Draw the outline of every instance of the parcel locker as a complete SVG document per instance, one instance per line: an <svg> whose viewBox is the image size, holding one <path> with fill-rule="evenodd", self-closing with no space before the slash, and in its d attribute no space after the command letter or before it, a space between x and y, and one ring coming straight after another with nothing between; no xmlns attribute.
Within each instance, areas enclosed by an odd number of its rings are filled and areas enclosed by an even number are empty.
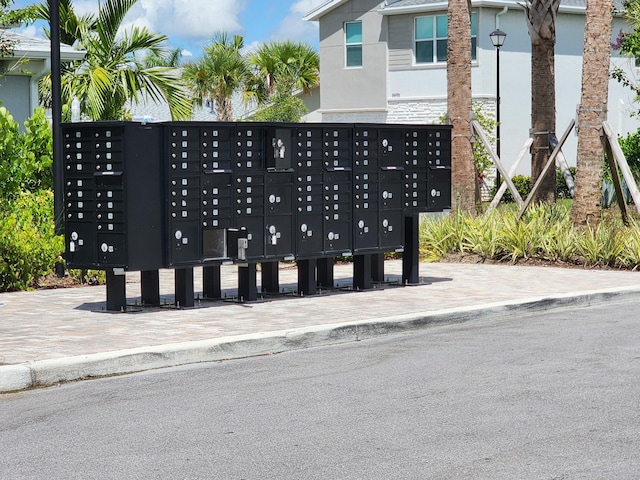
<svg viewBox="0 0 640 480"><path fill-rule="evenodd" d="M317 258L324 256L324 244L323 231L324 215L306 214L304 215L298 215L294 230L296 255L299 258Z"/></svg>
<svg viewBox="0 0 640 480"><path fill-rule="evenodd" d="M294 173L290 171L270 171L266 173L265 200L265 257L270 258L293 258L295 243L293 233L294 197L293 193L294 185Z"/></svg>
<svg viewBox="0 0 640 480"><path fill-rule="evenodd" d="M265 167L269 170L283 170L292 168L294 161L294 152L293 127L286 127L284 123L281 128L268 127L264 127L265 144L264 149Z"/></svg>
<svg viewBox="0 0 640 480"><path fill-rule="evenodd" d="M92 123L66 123L62 125L65 197L65 228L67 265L71 268L96 268L100 269L121 268L133 270L160 268L164 263L163 235L162 134L163 128L157 125L117 122L96 122Z"/></svg>
<svg viewBox="0 0 640 480"><path fill-rule="evenodd" d="M380 128L378 135L378 160L380 168L399 168L403 167L403 130L400 128L387 127L385 128Z"/></svg>
<svg viewBox="0 0 640 480"><path fill-rule="evenodd" d="M378 190L379 206L381 210L402 209L403 203L403 170L393 170L382 170L379 174L379 185Z"/></svg>
<svg viewBox="0 0 640 480"><path fill-rule="evenodd" d="M399 209L397 210L384 210L380 212L379 219L379 245L382 251L388 251L399 250L404 247L404 230L403 226L404 218L403 210Z"/></svg>
<svg viewBox="0 0 640 480"><path fill-rule="evenodd" d="M432 212L437 212L449 209L451 208L451 169L434 169L428 171L427 178L427 201L426 210Z"/></svg>

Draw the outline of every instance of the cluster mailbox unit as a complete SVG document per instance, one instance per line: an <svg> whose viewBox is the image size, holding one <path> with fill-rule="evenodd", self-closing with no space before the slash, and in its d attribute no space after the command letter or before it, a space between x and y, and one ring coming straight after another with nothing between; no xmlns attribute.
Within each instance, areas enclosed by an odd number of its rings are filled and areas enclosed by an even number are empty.
<svg viewBox="0 0 640 480"><path fill-rule="evenodd" d="M354 255L354 288L368 288L373 280L381 279L385 252L403 252L403 281L410 283L418 282L418 213L449 210L451 199L451 126L440 125L178 122L158 123L96 122L62 124L63 139L66 257L69 268L100 269L107 271L107 310L126 309L124 271L142 271L142 303L159 304L158 268L175 268L176 304L193 306L193 266L203 265L203 295L210 298L220 298L220 265L239 263L238 292L243 301L257 299L256 264L262 264L262 291L278 291L278 261L297 260L299 293L314 294L318 285L331 286L333 258L343 255Z"/></svg>

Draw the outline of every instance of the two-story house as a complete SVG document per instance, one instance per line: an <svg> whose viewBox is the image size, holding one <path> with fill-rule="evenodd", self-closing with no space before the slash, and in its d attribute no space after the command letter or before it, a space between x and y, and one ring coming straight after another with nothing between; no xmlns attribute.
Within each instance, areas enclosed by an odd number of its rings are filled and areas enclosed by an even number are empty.
<svg viewBox="0 0 640 480"><path fill-rule="evenodd" d="M447 110L447 74L446 70L447 28L447 1L437 0L328 0L306 15L304 19L319 22L321 72L320 111L323 122L437 123ZM472 89L474 101L485 102L486 111L495 113L497 82L497 55L489 34L498 28L508 34L500 52L501 157L507 166L512 164L528 138L531 124L531 44L524 9L518 2L509 0L472 0ZM557 37L555 55L557 125L556 134L559 138L575 116L580 99L585 0L563 0L557 18ZM630 114L637 110L632 92L612 79L609 86L608 120L619 134L636 131L640 125ZM637 76L634 61L612 50L611 64L624 68L632 78ZM577 138L571 134L563 150L569 163L575 165ZM630 29L621 17L615 16L612 43L621 31ZM530 170L529 162L524 161L518 172L528 174Z"/></svg>

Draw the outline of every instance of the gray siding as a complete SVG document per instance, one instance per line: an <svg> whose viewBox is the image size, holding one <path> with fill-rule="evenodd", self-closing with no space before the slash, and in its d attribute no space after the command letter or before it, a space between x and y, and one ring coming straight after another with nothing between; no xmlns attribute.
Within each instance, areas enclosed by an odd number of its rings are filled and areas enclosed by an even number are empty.
<svg viewBox="0 0 640 480"><path fill-rule="evenodd" d="M320 21L321 98L323 111L337 111L345 109L358 110L386 109L386 79L387 69L386 20L378 11L380 0L351 0L323 16ZM345 44L343 24L349 21L362 21L363 43L363 66L359 68L345 68Z"/></svg>
<svg viewBox="0 0 640 480"><path fill-rule="evenodd" d="M393 15L388 17L389 43L389 71L399 70L403 70L411 67L413 63L413 27L414 15Z"/></svg>

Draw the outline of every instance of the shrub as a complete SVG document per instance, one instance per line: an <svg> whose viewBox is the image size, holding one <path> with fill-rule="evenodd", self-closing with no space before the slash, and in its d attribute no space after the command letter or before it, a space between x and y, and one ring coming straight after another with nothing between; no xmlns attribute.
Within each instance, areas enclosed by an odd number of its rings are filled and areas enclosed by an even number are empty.
<svg viewBox="0 0 640 480"><path fill-rule="evenodd" d="M15 198L23 191L35 192L43 188L50 188L52 184L52 133L43 109L37 109L32 117L25 122L26 133L20 133L18 125L5 107L0 107L0 200Z"/></svg>
<svg viewBox="0 0 640 480"><path fill-rule="evenodd" d="M26 290L33 287L39 278L52 270L56 261L60 260L60 255L63 250L63 238L54 234L53 209L53 196L52 191L42 190L36 193L28 192L23 192L10 201L5 201L0 208L0 291Z"/></svg>

